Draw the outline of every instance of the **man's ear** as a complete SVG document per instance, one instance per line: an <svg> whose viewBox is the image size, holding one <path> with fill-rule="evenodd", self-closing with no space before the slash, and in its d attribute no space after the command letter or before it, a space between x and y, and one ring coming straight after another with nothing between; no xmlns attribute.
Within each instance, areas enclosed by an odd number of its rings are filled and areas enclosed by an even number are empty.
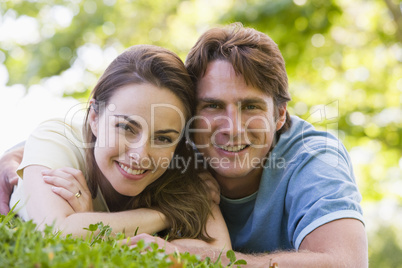
<svg viewBox="0 0 402 268"><path fill-rule="evenodd" d="M88 121L92 132L95 137L99 136L98 135L99 121L99 110L96 103L95 99L91 99L89 103L90 106L89 109Z"/></svg>
<svg viewBox="0 0 402 268"><path fill-rule="evenodd" d="M287 103L285 103L280 105L279 105L277 109L278 109L278 118L276 124L276 131L280 130L282 128L286 121L286 115L287 107Z"/></svg>

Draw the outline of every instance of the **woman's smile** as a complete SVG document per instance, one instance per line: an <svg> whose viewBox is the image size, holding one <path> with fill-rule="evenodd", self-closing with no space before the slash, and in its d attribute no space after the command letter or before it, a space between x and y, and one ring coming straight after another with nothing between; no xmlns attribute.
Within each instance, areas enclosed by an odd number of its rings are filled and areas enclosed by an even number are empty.
<svg viewBox="0 0 402 268"><path fill-rule="evenodd" d="M140 180L146 176L148 175L148 173L152 170L146 169L133 169L121 163L117 162L116 161L117 168L124 177L130 180Z"/></svg>

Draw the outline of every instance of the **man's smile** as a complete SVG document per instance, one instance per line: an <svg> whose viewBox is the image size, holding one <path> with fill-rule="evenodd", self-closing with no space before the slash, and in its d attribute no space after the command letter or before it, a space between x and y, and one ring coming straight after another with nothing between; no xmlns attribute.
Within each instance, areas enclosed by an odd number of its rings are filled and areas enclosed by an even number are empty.
<svg viewBox="0 0 402 268"><path fill-rule="evenodd" d="M215 146L223 150L230 152L239 152L243 150L248 147L250 146L248 145L239 145L231 146L221 145L217 145Z"/></svg>

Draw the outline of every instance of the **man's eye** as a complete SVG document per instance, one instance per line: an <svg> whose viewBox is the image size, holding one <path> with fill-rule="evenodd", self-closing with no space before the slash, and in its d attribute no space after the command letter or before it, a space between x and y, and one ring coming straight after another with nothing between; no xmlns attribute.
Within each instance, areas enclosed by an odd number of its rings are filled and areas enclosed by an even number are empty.
<svg viewBox="0 0 402 268"><path fill-rule="evenodd" d="M220 107L216 104L209 104L205 105L205 109L206 108L216 109Z"/></svg>
<svg viewBox="0 0 402 268"><path fill-rule="evenodd" d="M255 105L253 105L249 104L251 105L246 105L244 108L244 109L249 110L253 110L259 108Z"/></svg>
<svg viewBox="0 0 402 268"><path fill-rule="evenodd" d="M118 127L124 130L132 133L135 134L135 131L127 124L123 123L119 123L115 126Z"/></svg>

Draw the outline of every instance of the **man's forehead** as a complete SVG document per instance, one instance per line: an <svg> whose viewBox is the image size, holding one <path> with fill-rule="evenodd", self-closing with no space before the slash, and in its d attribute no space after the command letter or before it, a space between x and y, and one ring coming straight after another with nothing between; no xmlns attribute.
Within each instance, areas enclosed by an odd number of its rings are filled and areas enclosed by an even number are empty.
<svg viewBox="0 0 402 268"><path fill-rule="evenodd" d="M246 79L243 74L237 73L232 65L232 63L226 60L218 59L208 63L206 70L202 77L201 76L197 83L197 89L200 85L213 83L219 80L226 83L231 83L242 86L246 87L250 86L251 87L257 87L257 83L252 83ZM265 90L260 89L262 94L266 94Z"/></svg>
<svg viewBox="0 0 402 268"><path fill-rule="evenodd" d="M219 60L215 60L208 63L203 78L207 76L209 76L213 74L217 74L230 77L234 77L239 76L243 78L241 75L236 74L236 73L232 65L229 61L218 59Z"/></svg>

